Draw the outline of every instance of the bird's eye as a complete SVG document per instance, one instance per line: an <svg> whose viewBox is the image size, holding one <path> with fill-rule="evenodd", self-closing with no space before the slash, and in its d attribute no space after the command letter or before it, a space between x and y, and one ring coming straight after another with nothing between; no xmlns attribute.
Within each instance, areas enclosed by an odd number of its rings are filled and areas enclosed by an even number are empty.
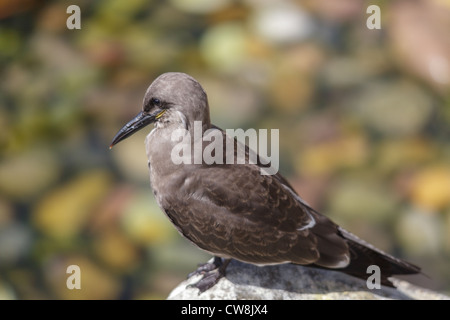
<svg viewBox="0 0 450 320"><path fill-rule="evenodd" d="M152 105L156 106L160 106L161 105L161 101L157 98L152 98L151 101Z"/></svg>

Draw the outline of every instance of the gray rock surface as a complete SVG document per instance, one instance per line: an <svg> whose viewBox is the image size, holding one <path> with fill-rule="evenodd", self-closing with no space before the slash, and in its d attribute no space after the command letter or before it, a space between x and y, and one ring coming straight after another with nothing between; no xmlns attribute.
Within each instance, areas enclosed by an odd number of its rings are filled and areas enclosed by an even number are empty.
<svg viewBox="0 0 450 320"><path fill-rule="evenodd" d="M251 300L255 299L272 300L276 299L291 300L345 300L354 299L361 300L408 299L432 300L441 299L450 300L450 297L413 285L403 280L393 279L397 289L382 286L381 289L368 289L365 281L339 272L317 269L290 264L260 267L239 262L233 260L228 267L226 277L221 279L214 287L200 294L198 289L186 286L196 283L201 276L194 276L184 281L170 293L167 299L172 300L182 300L186 299L195 300L227 300Z"/></svg>

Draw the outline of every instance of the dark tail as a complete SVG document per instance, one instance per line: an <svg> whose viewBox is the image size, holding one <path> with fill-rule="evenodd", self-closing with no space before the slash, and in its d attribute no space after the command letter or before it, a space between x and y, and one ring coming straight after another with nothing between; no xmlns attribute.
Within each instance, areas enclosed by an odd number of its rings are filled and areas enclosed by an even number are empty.
<svg viewBox="0 0 450 320"><path fill-rule="evenodd" d="M362 279L367 279L370 275L367 271L368 266L375 265L380 268L381 276L381 284L392 287L395 287L391 281L387 278L394 275L411 274L416 274L421 272L419 267L385 253L347 231L339 227L338 230L341 236L347 240L351 256L351 262L346 268L338 270Z"/></svg>

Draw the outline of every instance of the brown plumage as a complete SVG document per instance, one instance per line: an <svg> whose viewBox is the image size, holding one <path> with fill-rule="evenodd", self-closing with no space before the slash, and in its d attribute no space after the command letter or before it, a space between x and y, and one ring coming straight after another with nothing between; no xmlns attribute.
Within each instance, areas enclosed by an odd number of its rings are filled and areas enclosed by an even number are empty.
<svg viewBox="0 0 450 320"><path fill-rule="evenodd" d="M218 130L223 138L223 148L230 138L222 130L210 124L208 100L205 92L196 80L184 73L166 73L157 78L150 86L146 93L142 112L120 130L112 142L112 146L152 122L156 122L156 128L147 136L146 145L152 187L158 204L181 234L202 249L224 259L234 259L259 265L291 263L338 270L367 280L367 266L376 264L381 270L381 284L393 286L387 278L395 274L411 274L420 272L420 268L381 251L340 227L307 205L280 174L262 176L260 160L255 164L248 163L249 149L234 140L235 154L238 147L245 148L246 164L174 164L170 154L179 141L172 141L171 136L176 129L184 129L194 137L194 121L202 121L202 133L209 129ZM226 263L218 271L212 270L215 266L203 266L198 270L206 276L196 286L203 291L214 285L225 270ZM196 143L193 139L185 142L190 149ZM202 142L203 151L212 142Z"/></svg>

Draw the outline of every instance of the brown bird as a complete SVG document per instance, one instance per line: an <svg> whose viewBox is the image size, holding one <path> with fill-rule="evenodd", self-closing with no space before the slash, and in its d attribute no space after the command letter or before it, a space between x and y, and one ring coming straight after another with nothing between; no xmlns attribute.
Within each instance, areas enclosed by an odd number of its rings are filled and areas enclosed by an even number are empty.
<svg viewBox="0 0 450 320"><path fill-rule="evenodd" d="M419 267L385 253L342 228L309 206L296 192L281 174L264 175L261 170L268 167L259 155L255 164L249 161L250 149L211 124L207 96L201 85L192 77L183 73L165 73L158 77L147 89L143 102L143 110L120 130L113 139L111 147L151 123L155 123L155 127L148 135L145 142L152 188L159 206L182 235L200 248L215 256L214 263L204 264L193 274L204 274L195 285L202 292L213 286L224 275L227 264L233 259L257 265L268 265L289 263L336 270L364 279L368 278L367 267L376 264L381 270L381 283L388 286L394 286L388 277L398 274L413 274L421 272ZM196 145L203 151L216 140L206 141L201 137L208 132L223 138L221 145L224 149L222 163L211 163L194 159ZM227 163L225 146L230 142L234 147L234 160L238 160L237 148L245 148L245 164ZM184 155L186 161L173 161L173 149L195 150ZM195 121L201 121L201 136L195 136ZM178 130L182 139L173 139L173 133ZM188 134L191 139L184 139Z"/></svg>

